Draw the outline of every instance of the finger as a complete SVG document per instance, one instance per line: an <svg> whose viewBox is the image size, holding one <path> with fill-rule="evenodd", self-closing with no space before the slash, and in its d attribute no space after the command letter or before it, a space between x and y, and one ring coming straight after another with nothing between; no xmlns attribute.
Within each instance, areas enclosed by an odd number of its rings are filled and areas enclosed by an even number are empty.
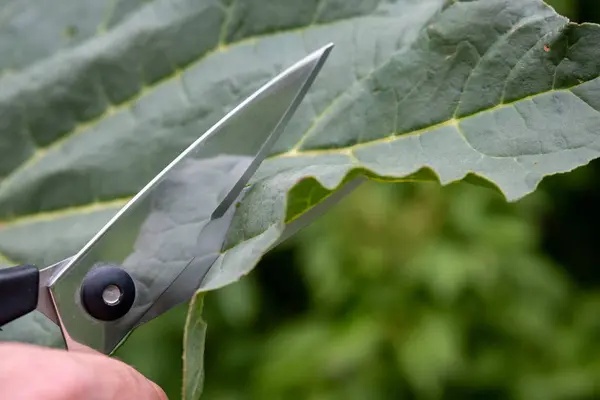
<svg viewBox="0 0 600 400"><path fill-rule="evenodd" d="M19 400L43 398L49 400L107 400L130 399L167 400L165 393L155 384L127 364L100 354L72 352L45 348L30 345L29 344L0 344L0 386L3 398Z"/></svg>

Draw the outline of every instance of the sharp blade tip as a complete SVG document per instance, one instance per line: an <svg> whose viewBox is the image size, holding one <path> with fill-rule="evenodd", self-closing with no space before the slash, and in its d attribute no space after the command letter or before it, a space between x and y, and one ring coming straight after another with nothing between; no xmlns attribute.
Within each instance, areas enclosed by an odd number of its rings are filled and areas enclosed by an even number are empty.
<svg viewBox="0 0 600 400"><path fill-rule="evenodd" d="M324 46L322 47L323 51L330 52L335 46L336 45L332 42L330 42Z"/></svg>
<svg viewBox="0 0 600 400"><path fill-rule="evenodd" d="M321 66L325 61L328 57L334 46L333 42L323 46L304 57L301 61L300 61L294 66L310 64Z"/></svg>
<svg viewBox="0 0 600 400"><path fill-rule="evenodd" d="M312 53L316 58L323 59L323 60L327 58L335 46L334 43L331 42L326 45L323 46L319 49Z"/></svg>

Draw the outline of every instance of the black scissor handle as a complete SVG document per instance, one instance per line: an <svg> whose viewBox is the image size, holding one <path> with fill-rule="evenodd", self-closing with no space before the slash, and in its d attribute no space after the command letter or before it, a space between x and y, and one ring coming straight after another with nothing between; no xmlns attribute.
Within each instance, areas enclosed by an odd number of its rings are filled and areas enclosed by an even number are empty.
<svg viewBox="0 0 600 400"><path fill-rule="evenodd" d="M34 265L20 265L13 267L0 269L0 327L10 322L35 310L38 302L39 284L39 271Z"/></svg>

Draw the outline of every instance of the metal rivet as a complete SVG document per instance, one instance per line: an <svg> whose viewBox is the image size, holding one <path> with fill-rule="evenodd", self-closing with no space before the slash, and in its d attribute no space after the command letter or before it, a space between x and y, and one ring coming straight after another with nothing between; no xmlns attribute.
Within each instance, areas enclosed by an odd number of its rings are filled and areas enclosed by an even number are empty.
<svg viewBox="0 0 600 400"><path fill-rule="evenodd" d="M111 306L117 305L121 300L122 295L122 291L121 290L118 286L114 285L108 285L104 290L102 294L103 301L108 305Z"/></svg>

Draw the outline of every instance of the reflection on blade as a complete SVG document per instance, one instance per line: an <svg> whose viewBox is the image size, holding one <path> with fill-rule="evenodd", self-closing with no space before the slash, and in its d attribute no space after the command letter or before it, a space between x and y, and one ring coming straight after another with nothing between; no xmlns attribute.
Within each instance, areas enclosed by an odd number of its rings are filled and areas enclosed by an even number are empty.
<svg viewBox="0 0 600 400"><path fill-rule="evenodd" d="M38 295L38 304L36 309L57 325L61 325L59 323L58 316L50 295L48 284L55 272L62 268L70 262L71 257L40 270L40 281Z"/></svg>
<svg viewBox="0 0 600 400"><path fill-rule="evenodd" d="M160 231L149 226L143 227L141 232L156 232L160 237L161 246L157 248L150 247L158 242L152 236L146 240L140 234L140 241L146 241L150 246L139 246L144 250L131 256L147 258L139 260L126 260L125 265L150 265L154 272L161 271L160 264L167 265L174 263L174 258L155 260L159 254L176 256L187 250L192 252L179 257L186 266L176 269L180 272L175 276L168 271L170 282L162 287L162 291L153 297L151 307L137 325L146 322L173 307L189 299L197 289L207 272L219 255L236 206L232 207L215 220L205 213L218 207L219 202L215 194L224 191L212 189L231 188L249 164L248 158L223 157L210 160L185 160L180 174L172 174L173 180L180 184L169 187L169 197L173 200L166 203L160 217L168 216L172 219L179 219L171 229ZM207 178L203 185L197 185L195 181L200 177ZM214 171L210 176L205 172L209 170ZM164 222L157 224L157 227L165 226ZM184 218L188 223L182 222Z"/></svg>
<svg viewBox="0 0 600 400"><path fill-rule="evenodd" d="M62 328L70 339L109 354L133 327L158 315L191 296L219 255L240 193L253 173L279 136L319 71L332 46L326 46L288 69L264 86L230 113L187 149L137 195L77 254L53 276L50 282L52 298L59 311ZM136 286L136 297L132 308L125 316L114 322L103 322L93 319L83 310L78 299L79 288L84 277L92 268L107 264L120 266L133 278Z"/></svg>
<svg viewBox="0 0 600 400"><path fill-rule="evenodd" d="M224 239L229 229L236 207L233 205L222 214L221 218L212 220L202 227L198 242L198 254L202 254L202 257L191 260L190 262L172 282L155 300L151 307L137 323L138 326L143 324L159 316L170 309L190 299L201 285L203 280L211 267L213 267L220 254ZM243 198L243 193L239 198Z"/></svg>

